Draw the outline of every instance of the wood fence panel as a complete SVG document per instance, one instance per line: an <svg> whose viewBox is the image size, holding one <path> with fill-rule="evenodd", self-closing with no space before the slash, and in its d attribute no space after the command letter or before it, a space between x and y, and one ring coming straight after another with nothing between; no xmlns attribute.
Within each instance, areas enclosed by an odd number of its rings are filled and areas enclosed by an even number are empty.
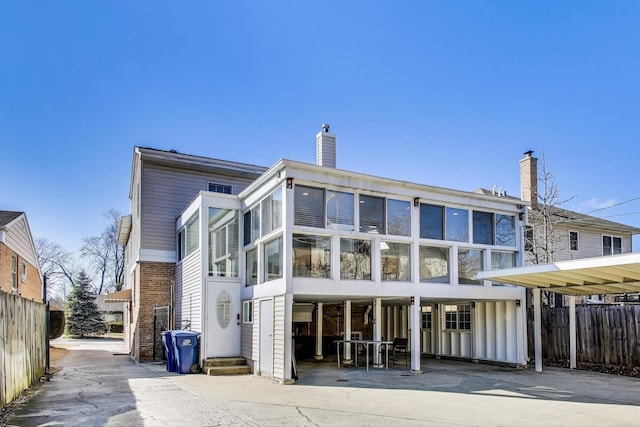
<svg viewBox="0 0 640 427"><path fill-rule="evenodd" d="M46 353L46 305L15 296L0 291L0 407L9 403L23 391L36 382L45 373Z"/></svg>

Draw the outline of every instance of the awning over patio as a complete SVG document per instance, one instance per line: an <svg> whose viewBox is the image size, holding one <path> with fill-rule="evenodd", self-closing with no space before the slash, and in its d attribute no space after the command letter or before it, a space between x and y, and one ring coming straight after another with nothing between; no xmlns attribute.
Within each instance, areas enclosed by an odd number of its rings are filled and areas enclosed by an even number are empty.
<svg viewBox="0 0 640 427"><path fill-rule="evenodd" d="M107 302L126 302L131 301L131 289L126 289L128 290L124 290L112 293L105 296L104 301Z"/></svg>
<svg viewBox="0 0 640 427"><path fill-rule="evenodd" d="M618 255L574 260L497 270L480 272L477 277L532 288L536 288L569 295L611 294L618 293L640 292L640 253L631 253Z"/></svg>
<svg viewBox="0 0 640 427"><path fill-rule="evenodd" d="M569 295L570 313L569 317L570 337L570 368L576 368L576 338L575 295L582 295L640 292L640 253L630 253L618 255L557 262L553 263L481 272L477 275L479 279L492 280L533 288L535 357L536 371L542 371L541 316L541 301L540 294L541 290L545 290Z"/></svg>

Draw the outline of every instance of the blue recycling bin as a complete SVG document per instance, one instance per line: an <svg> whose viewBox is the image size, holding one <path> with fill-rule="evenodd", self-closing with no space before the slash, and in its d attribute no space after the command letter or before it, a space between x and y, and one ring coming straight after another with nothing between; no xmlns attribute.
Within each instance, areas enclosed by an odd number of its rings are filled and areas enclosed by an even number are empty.
<svg viewBox="0 0 640 427"><path fill-rule="evenodd" d="M180 374L198 373L200 369L198 361L198 353L197 351L198 337L200 333L189 331L175 330L171 332L172 341L176 357L177 371Z"/></svg>
<svg viewBox="0 0 640 427"><path fill-rule="evenodd" d="M166 367L167 371L172 372L177 372L177 366L174 347L172 341L171 330L161 331L163 345L164 345L166 357Z"/></svg>

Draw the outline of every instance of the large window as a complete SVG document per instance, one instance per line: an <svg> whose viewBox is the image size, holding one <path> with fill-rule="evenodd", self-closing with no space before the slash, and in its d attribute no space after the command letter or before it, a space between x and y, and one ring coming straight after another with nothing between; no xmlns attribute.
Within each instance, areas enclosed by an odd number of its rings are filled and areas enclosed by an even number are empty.
<svg viewBox="0 0 640 427"><path fill-rule="evenodd" d="M238 212L232 210L213 208L209 208L209 275L219 277L238 277Z"/></svg>
<svg viewBox="0 0 640 427"><path fill-rule="evenodd" d="M282 277L282 238L280 237L264 244L264 265L265 269L264 274L264 280L268 281L280 278Z"/></svg>
<svg viewBox="0 0 640 427"><path fill-rule="evenodd" d="M410 281L411 276L410 267L410 245L401 243L387 242L382 241L381 244L381 276L383 281Z"/></svg>
<svg viewBox="0 0 640 427"><path fill-rule="evenodd" d="M299 234L293 234L293 277L331 278L331 242L330 237Z"/></svg>
<svg viewBox="0 0 640 427"><path fill-rule="evenodd" d="M603 236L603 255L607 255L622 254L622 238L618 237L608 236Z"/></svg>
<svg viewBox="0 0 640 427"><path fill-rule="evenodd" d="M449 276L449 249L440 247L420 246L419 251L420 281L423 282L446 283L450 281Z"/></svg>
<svg viewBox="0 0 640 427"><path fill-rule="evenodd" d="M258 281L258 253L257 248L255 248L246 252L245 272L246 280L246 286L252 286L257 285Z"/></svg>
<svg viewBox="0 0 640 427"><path fill-rule="evenodd" d="M469 214L467 210L454 208L446 208L445 233L445 239L452 241L469 242L469 223L468 216Z"/></svg>
<svg viewBox="0 0 640 427"><path fill-rule="evenodd" d="M261 202L262 215L261 228L262 228L261 235L263 236L277 229L281 226L282 217L281 213L282 193L281 189L279 188Z"/></svg>
<svg viewBox="0 0 640 427"><path fill-rule="evenodd" d="M495 244L503 246L516 246L515 220L515 216L510 215L496 214L495 217Z"/></svg>
<svg viewBox="0 0 640 427"><path fill-rule="evenodd" d="M494 234L493 218L493 214L488 212L473 211L473 243L492 245L494 242L493 238Z"/></svg>
<svg viewBox="0 0 640 427"><path fill-rule="evenodd" d="M340 278L344 279L371 280L371 242L367 240L347 239L341 239L340 244L341 249L340 256Z"/></svg>
<svg viewBox="0 0 640 427"><path fill-rule="evenodd" d="M443 240L444 236L443 234L444 216L444 208L441 206L426 204L420 204L420 238L434 239Z"/></svg>
<svg viewBox="0 0 640 427"><path fill-rule="evenodd" d="M482 269L482 251L478 250L462 249L458 249L458 266L459 284L481 284L481 281L477 279L477 275Z"/></svg>
<svg viewBox="0 0 640 427"><path fill-rule="evenodd" d="M295 185L294 196L294 225L324 228L325 224L325 194L324 189Z"/></svg>
<svg viewBox="0 0 640 427"><path fill-rule="evenodd" d="M181 228L178 234L178 260L181 260L195 251L199 246L199 212L196 212L189 218L184 227Z"/></svg>
<svg viewBox="0 0 640 427"><path fill-rule="evenodd" d="M406 236L411 236L411 203L408 201L397 200L391 199L387 199L387 233L391 235Z"/></svg>
<svg viewBox="0 0 640 427"><path fill-rule="evenodd" d="M360 220L359 229L362 233L385 234L385 218L384 214L385 206L385 198L365 195L360 195L359 198Z"/></svg>
<svg viewBox="0 0 640 427"><path fill-rule="evenodd" d="M507 252L491 251L491 266L492 270L511 268L516 266L516 257L515 253L511 252ZM493 282L494 285L503 285L503 283L499 282Z"/></svg>
<svg viewBox="0 0 640 427"><path fill-rule="evenodd" d="M470 304L460 304L458 305L445 305L444 309L445 315L445 330L456 330L467 331L471 330L471 313Z"/></svg>
<svg viewBox="0 0 640 427"><path fill-rule="evenodd" d="M354 195L351 193L329 190L327 190L327 228L349 231L354 231Z"/></svg>

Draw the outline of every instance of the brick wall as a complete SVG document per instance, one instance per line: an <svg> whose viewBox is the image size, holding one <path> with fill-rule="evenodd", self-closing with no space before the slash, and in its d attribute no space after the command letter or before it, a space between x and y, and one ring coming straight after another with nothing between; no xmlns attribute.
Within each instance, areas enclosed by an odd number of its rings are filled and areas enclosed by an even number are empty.
<svg viewBox="0 0 640 427"><path fill-rule="evenodd" d="M133 355L136 360L140 362L147 362L153 360L154 331L154 307L162 306L166 306L170 304L172 282L175 280L175 263L140 262L139 267L139 291L136 302L139 306L138 316L135 333L135 338Z"/></svg>
<svg viewBox="0 0 640 427"><path fill-rule="evenodd" d="M23 282L21 275L21 265L24 260L3 243L0 243L0 290L8 293L12 293L12 256L16 254L17 258L18 280L17 293L24 298L38 302L42 302L42 284L38 269L34 266L28 263L26 265L27 274L26 275L26 282Z"/></svg>

